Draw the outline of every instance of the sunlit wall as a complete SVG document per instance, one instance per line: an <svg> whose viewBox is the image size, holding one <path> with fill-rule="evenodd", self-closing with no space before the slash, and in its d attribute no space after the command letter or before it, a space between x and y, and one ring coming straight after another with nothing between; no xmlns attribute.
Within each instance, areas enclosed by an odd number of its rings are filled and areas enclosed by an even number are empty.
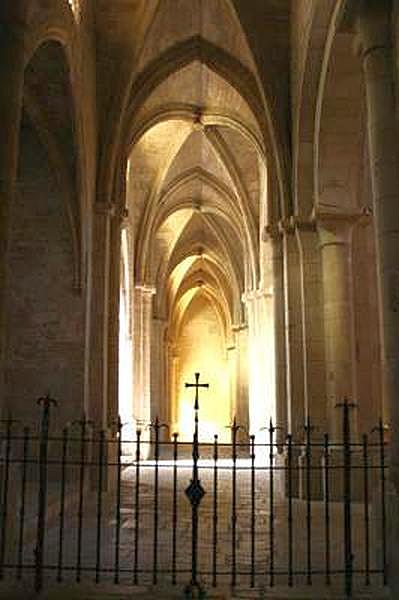
<svg viewBox="0 0 399 600"><path fill-rule="evenodd" d="M176 345L178 356L175 396L172 400L174 419L174 429L179 432L179 438L188 442L192 439L194 419L193 405L194 390L185 388L185 382L194 382L194 372L200 372L200 382L209 383L209 390L201 389L200 393L199 432L201 441L212 441L214 434L218 434L220 441L230 441L230 431L225 427L230 424L231 414L231 408L229 370L227 355L221 322L214 308L208 299L203 294L197 294L185 312Z"/></svg>

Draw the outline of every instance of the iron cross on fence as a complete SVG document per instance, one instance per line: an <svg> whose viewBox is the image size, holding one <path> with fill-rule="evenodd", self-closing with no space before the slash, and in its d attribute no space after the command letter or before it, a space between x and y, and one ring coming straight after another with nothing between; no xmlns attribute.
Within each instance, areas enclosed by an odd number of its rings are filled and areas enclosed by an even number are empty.
<svg viewBox="0 0 399 600"><path fill-rule="evenodd" d="M201 383L199 383L200 373L195 373L195 383L186 383L185 386L187 388L195 388L195 395L194 410L197 411L199 410L199 388L209 388L209 384Z"/></svg>
<svg viewBox="0 0 399 600"><path fill-rule="evenodd" d="M195 383L185 383L185 388L195 388L194 413L195 413L194 430L193 458L195 463L196 459L198 459L198 423L199 401L199 389L204 388L209 389L209 383L199 383L200 373L196 372L195 374Z"/></svg>
<svg viewBox="0 0 399 600"><path fill-rule="evenodd" d="M195 414L195 423L193 441L193 478L195 481L198 477L197 472L197 463L199 456L199 450L198 446L199 442L198 437L198 423L199 401L199 389L204 388L208 389L210 384L204 383L199 383L200 373L196 372L195 375L195 383L185 383L185 388L195 388L194 412Z"/></svg>
<svg viewBox="0 0 399 600"><path fill-rule="evenodd" d="M200 373L195 373L195 383L186 383L185 388L195 388L195 399L194 403L195 419L195 427L193 439L193 453L192 451L193 463L192 478L189 485L186 489L185 492L192 506L192 556L191 579L190 583L186 589L186 597L190 598L194 597L195 589L197 592L197 596L201 598L205 597L204 591L197 578L198 562L198 511L199 505L205 493L200 481L198 473L199 448L198 431L199 392L199 388L209 388L209 384L203 384L199 383Z"/></svg>

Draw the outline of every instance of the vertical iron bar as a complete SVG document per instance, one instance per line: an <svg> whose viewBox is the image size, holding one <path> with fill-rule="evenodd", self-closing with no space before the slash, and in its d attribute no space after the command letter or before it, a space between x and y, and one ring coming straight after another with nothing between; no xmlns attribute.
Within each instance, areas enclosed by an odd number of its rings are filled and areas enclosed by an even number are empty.
<svg viewBox="0 0 399 600"><path fill-rule="evenodd" d="M290 433L287 437L287 453L288 485L288 584L291 588L293 585L293 522L292 489L292 436Z"/></svg>
<svg viewBox="0 0 399 600"><path fill-rule="evenodd" d="M85 454L86 432L86 422L84 414L80 424L81 428L80 447L79 493L78 516L77 548L76 571L76 580L79 584L81 580L81 569L82 547L83 517L84 484L85 480Z"/></svg>
<svg viewBox="0 0 399 600"><path fill-rule="evenodd" d="M215 587L217 586L217 556L218 534L218 437L217 433L214 437L214 450L213 487L213 549L212 572L212 586Z"/></svg>
<svg viewBox="0 0 399 600"><path fill-rule="evenodd" d="M103 472L104 456L105 434L104 430L100 430L99 441L98 472L98 479L97 502L97 521L96 552L95 583L99 583L100 579L101 565L101 550L102 528L102 510L103 488Z"/></svg>
<svg viewBox="0 0 399 600"><path fill-rule="evenodd" d="M329 469L329 437L327 433L324 436L324 500L325 532L325 570L326 584L331 585L331 578L330 571L331 573L330 532L330 513L329 498L330 494Z"/></svg>
<svg viewBox="0 0 399 600"><path fill-rule="evenodd" d="M311 519L311 470L312 466L311 463L311 427L309 418L308 416L306 428L306 446L305 450L306 466L306 518L307 540L307 585L312 585L312 560Z"/></svg>
<svg viewBox="0 0 399 600"><path fill-rule="evenodd" d="M35 592L41 592L43 585L43 573L44 551L46 523L47 495L47 478L48 456L49 423L50 417L50 407L53 402L49 397L39 399L38 403L43 405L40 436L39 459L39 480L38 503L37 532L35 554Z"/></svg>
<svg viewBox="0 0 399 600"><path fill-rule="evenodd" d="M13 421L11 417L9 417L6 422L6 440L5 459L4 470L2 502L1 527L0 563L0 579L2 579L4 575L4 567L6 548L7 519L8 507L9 474L11 446L11 429Z"/></svg>
<svg viewBox="0 0 399 600"><path fill-rule="evenodd" d="M364 522L365 544L365 584L370 586L370 561L369 538L369 492L368 469L368 439L367 434L363 434L363 460L364 482Z"/></svg>
<svg viewBox="0 0 399 600"><path fill-rule="evenodd" d="M197 565L198 543L198 503L195 499L192 503L192 554L191 587L193 588L198 587L197 574ZM198 481L198 460L199 456L198 439L198 416L196 410L195 415L195 432L193 438L193 477L192 482L197 483Z"/></svg>
<svg viewBox="0 0 399 600"><path fill-rule="evenodd" d="M275 518L274 511L274 429L275 431L272 420L270 417L269 430L269 544L270 566L270 578L269 583L270 587L274 587L274 522Z"/></svg>
<svg viewBox="0 0 399 600"><path fill-rule="evenodd" d="M140 508L139 504L140 484L140 449L141 431L139 428L136 433L136 470L135 493L135 526L134 549L134 584L137 585L138 583L138 561L139 539L139 520Z"/></svg>
<svg viewBox="0 0 399 600"><path fill-rule="evenodd" d="M381 516L382 538L382 564L383 582L384 586L387 585L387 553L386 530L386 515L385 492L385 463L384 440L384 428L382 419L379 420L379 435L380 457L381 497Z"/></svg>
<svg viewBox="0 0 399 600"><path fill-rule="evenodd" d="M122 423L120 417L118 417L117 446L117 479L116 502L116 511L115 520L116 524L115 537L115 545L114 568L114 583L119 584L120 549L121 518L121 473L122 441Z"/></svg>
<svg viewBox="0 0 399 600"><path fill-rule="evenodd" d="M174 432L173 437L173 498L172 521L172 584L176 586L177 549L177 490L177 471L178 449L178 434Z"/></svg>
<svg viewBox="0 0 399 600"><path fill-rule="evenodd" d="M352 597L353 579L353 567L352 542L351 519L351 451L350 443L351 441L350 431L349 404L346 399L343 405L343 433L344 455L344 547L345 569L345 593L348 598Z"/></svg>
<svg viewBox="0 0 399 600"><path fill-rule="evenodd" d="M250 584L251 588L255 587L255 537L256 533L255 528L256 523L255 520L255 508L256 510L255 501L255 436L251 434L250 438L251 456L251 573Z"/></svg>
<svg viewBox="0 0 399 600"><path fill-rule="evenodd" d="M185 492L192 506L192 559L191 580L190 584L186 587L186 594L193 594L195 587L200 598L205 593L197 579L198 559L198 509L202 498L206 492L201 485L198 472L198 464L200 447L199 442L199 420L198 416L199 410L199 388L209 388L209 384L199 384L200 372L195 373L195 384L186 383L185 388L195 387L194 414L194 428L192 454L193 462L192 478L190 483Z"/></svg>
<svg viewBox="0 0 399 600"><path fill-rule="evenodd" d="M236 494L236 480L237 472L236 474L237 451L237 428L236 419L234 418L232 430L233 437L232 452L232 463L233 461L232 470L232 511L231 515L232 531L232 565L231 584L233 588L236 584L236 523L237 519L236 508L237 501Z"/></svg>
<svg viewBox="0 0 399 600"><path fill-rule="evenodd" d="M155 459L154 482L154 503L153 526L153 566L152 581L153 585L157 585L158 556L158 524L159 480L159 437L160 427L158 417L157 417L154 425L155 435Z"/></svg>
<svg viewBox="0 0 399 600"><path fill-rule="evenodd" d="M22 579L23 557L24 530L25 524L25 514L26 494L27 472L28 449L29 443L30 431L29 427L24 427L23 446L22 466L21 483L21 493L19 527L18 554L17 579Z"/></svg>
<svg viewBox="0 0 399 600"><path fill-rule="evenodd" d="M64 427L62 434L62 446L61 469L60 505L59 518L59 532L58 553L57 576L57 581L62 582L63 559L64 539L65 502L66 474L66 463L68 439L68 429Z"/></svg>

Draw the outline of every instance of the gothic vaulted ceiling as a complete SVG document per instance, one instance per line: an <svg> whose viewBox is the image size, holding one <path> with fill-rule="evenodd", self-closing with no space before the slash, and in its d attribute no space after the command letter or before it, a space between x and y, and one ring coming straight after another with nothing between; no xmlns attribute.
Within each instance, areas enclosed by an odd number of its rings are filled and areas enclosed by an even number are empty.
<svg viewBox="0 0 399 600"><path fill-rule="evenodd" d="M112 69L118 56L118 80L102 94L104 118L111 121L106 99L112 97L111 107L118 106L121 141L128 157L127 207L133 233L130 251L134 261L134 277L136 285L152 285L156 290L155 311L164 318L179 318L196 294L206 294L227 325L242 322L242 293L259 285L259 230L267 212L268 186L266 166L272 138L270 122L279 118L278 110L270 117L268 101L259 68L262 58L255 40L247 41L245 27L255 28L243 18L244 5L226 0L142 0L99 0L96 13L98 40L99 69ZM267 7L268 23L287 24L288 2L259 2L255 1L262 14ZM275 66L275 52L270 59L270 72ZM120 104L114 101L120 94Z"/></svg>

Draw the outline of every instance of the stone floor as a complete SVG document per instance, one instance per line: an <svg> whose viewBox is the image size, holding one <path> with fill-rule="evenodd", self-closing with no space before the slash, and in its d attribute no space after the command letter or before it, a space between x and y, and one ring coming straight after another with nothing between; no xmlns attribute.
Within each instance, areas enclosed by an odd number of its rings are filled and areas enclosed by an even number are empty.
<svg viewBox="0 0 399 600"><path fill-rule="evenodd" d="M120 586L114 586L116 518L115 503L102 507L100 550L97 555L98 538L96 497L84 506L84 526L82 531L81 584L75 585L78 543L76 510L66 515L63 554L62 584L54 588L57 572L59 545L59 530L57 523L46 531L45 564L50 567L46 572L46 598L123 600L129 598L162 598L166 599L190 597L184 594L184 589L191 576L191 506L184 492L190 481L192 469L189 463L180 463L177 470L176 539L176 586L172 586L173 514L173 467L165 461L159 469L158 518L158 552L154 556L154 466L150 463L141 469L139 491L139 527L136 531L135 508L136 481L134 465L124 467L121 493L120 564ZM319 573L312 575L312 585L307 585L307 503L299 500L292 501L292 554L293 588L288 588L288 503L283 493L281 482L275 475L274 514L274 542L272 555L270 545L270 484L267 465L257 465L254 478L255 503L254 546L251 546L252 486L250 464L243 460L238 463L236 487L236 591L231 591L231 576L233 561L232 474L231 465L221 463L218 469L217 516L217 589L212 588L214 492L214 470L205 462L201 463L200 474L201 483L206 493L199 507L198 577L206 592L204 597L218 599L273 598L314 599L343 598L343 575L331 575L331 586L326 586L325 506L323 502L311 502L311 568ZM342 570L343 526L344 515L341 502L330 502L330 570ZM360 502L352 504L354 569L363 569L365 564L364 535L365 531L364 504ZM387 598L379 575L370 575L370 586L365 586L364 575L354 577L355 598ZM376 538L378 515L370 512L370 569L380 569L381 553ZM0 585L0 597L8 600L29 599L31 583L25 574L21 587L6 591ZM138 587L132 586L136 536L138 540L137 573ZM264 573L270 569L272 556L275 571L274 588L270 588L270 575ZM24 564L33 556L33 544L28 544L24 550ZM100 584L93 585L96 563L100 560ZM157 563L157 587L152 587L154 559ZM250 589L252 566L255 572L254 589Z"/></svg>

